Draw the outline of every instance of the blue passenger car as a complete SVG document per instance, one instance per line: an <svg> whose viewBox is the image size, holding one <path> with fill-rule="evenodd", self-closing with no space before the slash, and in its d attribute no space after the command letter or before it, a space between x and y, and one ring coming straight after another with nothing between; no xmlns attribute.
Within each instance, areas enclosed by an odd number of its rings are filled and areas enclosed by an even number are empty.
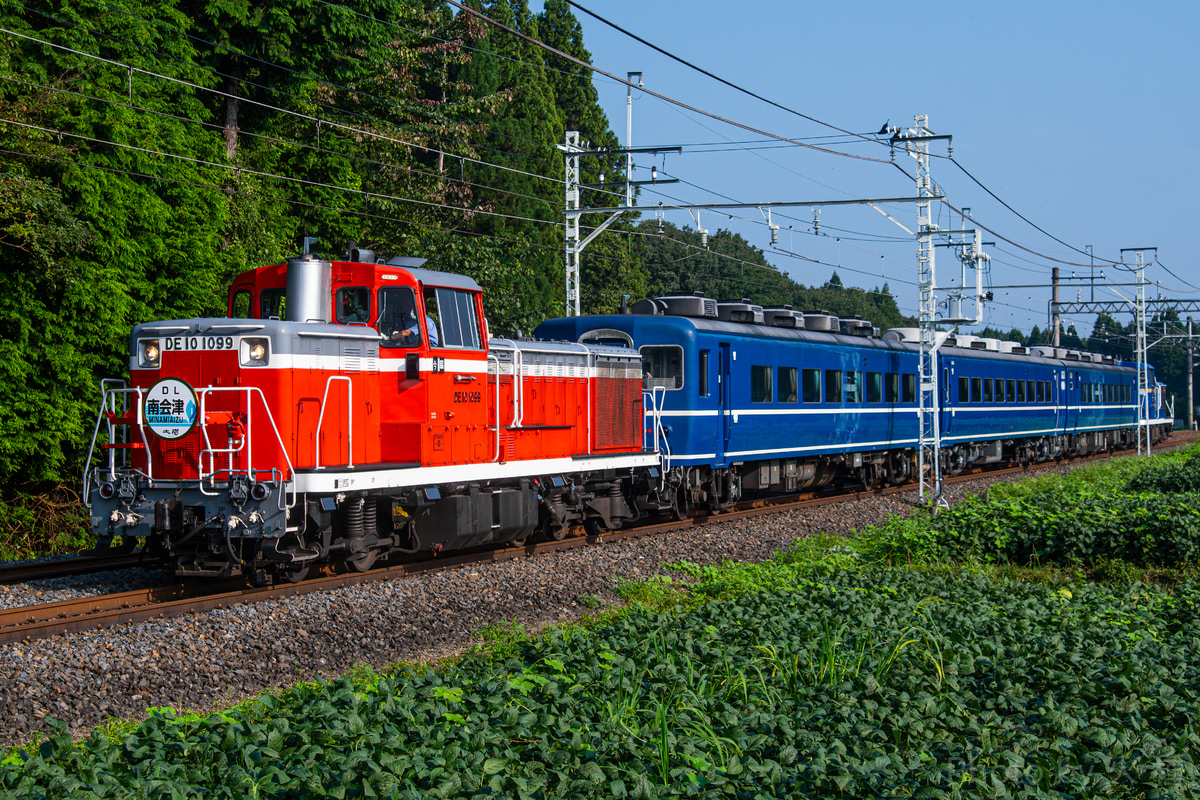
<svg viewBox="0 0 1200 800"><path fill-rule="evenodd" d="M744 300L719 302L696 294L640 300L629 313L548 320L535 331L539 338L627 345L639 349L643 362L647 445L663 452L665 472L688 505L722 509L753 491L795 491L853 479L868 487L909 480L919 439L918 385L919 345L913 329L897 329L880 338L869 322L820 314L802 314L785 307L762 307ZM959 335L939 350L938 377L943 470L954 473L974 464L1007 462L1026 463L1131 445L1136 427L1136 370L1103 358L1048 347L1031 352L1013 344Z"/></svg>

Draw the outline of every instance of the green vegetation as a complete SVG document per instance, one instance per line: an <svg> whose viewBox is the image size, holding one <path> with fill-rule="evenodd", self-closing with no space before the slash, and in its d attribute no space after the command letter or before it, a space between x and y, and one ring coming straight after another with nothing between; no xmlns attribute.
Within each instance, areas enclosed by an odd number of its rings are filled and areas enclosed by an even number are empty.
<svg viewBox="0 0 1200 800"><path fill-rule="evenodd" d="M484 644L457 662L376 672L366 668L338 681L311 683L216 714L178 716L159 708L142 724L110 727L75 745L60 725L45 740L11 752L0 768L0 789L25 797L183 797L199 793L235 797L849 797L1200 798L1200 582L1188 565L1158 565L1165 585L1143 583L1145 567L1097 556L1088 563L1090 580L1073 568L1020 570L995 556L1016 546L1002 524L1028 525L1010 510L1015 501L1037 509L1041 497L1094 499L1102 485L1166 483L1187 496L1193 487L1179 478L1200 456L1200 450L1150 463L1128 460L1074 475L996 487L987 536L972 533L956 551L948 528L935 528L932 543L913 518L849 540L826 537L800 542L763 564L675 565L675 574L615 586L628 605L536 635L516 622L483 629ZM1043 539L1096 538L1067 518L1042 513ZM1153 526L1140 534L1149 553L1163 552L1155 539L1171 532ZM979 527L986 503L961 518ZM947 567L949 552L962 552L969 560ZM879 563L889 552L898 569ZM1087 549L1063 543L1064 554Z"/></svg>
<svg viewBox="0 0 1200 800"><path fill-rule="evenodd" d="M69 3L34 0L0 5L0 24L11 33L0 44L0 99L9 122L0 129L0 255L9 299L0 310L0 557L24 557L80 548L90 541L82 509L47 513L78 485L99 398L99 379L126 375L128 330L138 322L224 314L228 281L243 269L281 261L299 251L301 237L316 237L316 252L337 258L353 240L384 253L426 257L430 268L467 274L483 285L490 330L498 336L532 328L564 308L561 225L564 131L577 130L589 150L619 149L587 69L435 1L369 0L348 6L287 0L267 4L73 0ZM804 289L768 267L761 251L726 233L715 234L709 253L679 230L676 244L630 234L638 223L632 215L593 240L582 261L582 308L586 314L616 311L624 293L636 298L677 287L864 316L884 325L900 318L890 295L841 288ZM566 0L547 0L535 15L526 0L487 0L473 5L489 17L587 63L590 59L578 20ZM579 179L590 184L624 171L623 156L584 158ZM696 257L671 267L679 249Z"/></svg>
<svg viewBox="0 0 1200 800"><path fill-rule="evenodd" d="M1159 455L1150 462L1129 458L1083 468L1066 475L993 485L985 495L973 497L931 518L925 514L892 519L863 531L856 546L866 559L892 564L942 562L1056 566L1062 568L1092 569L1115 575L1135 576L1145 571L1165 568L1193 576L1200 561L1200 451L1194 448L1184 452Z"/></svg>

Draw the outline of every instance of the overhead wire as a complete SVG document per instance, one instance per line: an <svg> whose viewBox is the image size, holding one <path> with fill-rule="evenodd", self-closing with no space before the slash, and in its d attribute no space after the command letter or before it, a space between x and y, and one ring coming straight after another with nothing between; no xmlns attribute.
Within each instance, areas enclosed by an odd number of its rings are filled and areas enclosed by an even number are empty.
<svg viewBox="0 0 1200 800"><path fill-rule="evenodd" d="M176 154L88 136L58 129L54 129L0 118L0 124L6 124L62 136L67 136L96 144L102 144L172 159L194 164L257 177L275 179L314 188L332 189L361 197L381 200L396 201L475 214L564 227L565 223L488 211L420 200L351 187L345 187L297 177L266 172ZM83 166L91 166L82 162L76 162Z"/></svg>
<svg viewBox="0 0 1200 800"><path fill-rule="evenodd" d="M866 158L824 148L814 146L806 142L800 140L787 137L777 136L764 131L759 131L749 126L743 125L716 115L688 105L643 88L641 90L666 102L671 103L677 106L728 124L732 124L752 132L769 137L768 139L787 143L789 145L796 145L808 147L832 154L855 158L863 158L864 160L873 161L880 163L892 163L878 159ZM758 99L807 119L826 126L838 131L843 134L853 137L857 140L872 142L877 142L864 134L860 134L837 127L795 111L773 102L743 88L730 83L721 78L678 58L655 46L644 40L638 39L644 44L662 52L667 55L680 61L686 65L703 73L714 79L746 93ZM508 32L516 35L541 47L582 67L593 70L597 73L626 85L631 85L626 81L624 81L603 71L593 67L587 63L569 56L521 33L505 26L499 24L482 15L451 0L451 4L465 11L472 13L484 21ZM981 182L952 157L948 158L965 174L973 181L986 191L990 195L1007 208L1007 209L1038 230L1056 241L1078 252L1083 252L1050 234L1022 215L1005 202ZM1072 266L1083 267L1090 267L1091 265L1078 264L1054 258L1021 245L999 234L991 228L983 225L971 217L966 217L983 229L1003 240L1009 244L1021 250L1037 257ZM548 180L556 180L547 177L499 165L493 164L480 160L461 156L451 153L445 153L449 157L455 159L469 160L473 163L477 163L482 166L494 168L502 170L517 172L532 177ZM386 198L399 201L438 206L450 209L484 214L489 213L461 207L442 204L432 204L394 196L380 195L381 198ZM170 77L120 64L120 62L109 62L140 73L152 75L170 80ZM539 220L532 218L498 214L492 214L495 216L509 216L509 218L539 222L546 222L546 220ZM1185 284L1193 287L1196 291L1200 291L1200 287L1196 287L1192 284L1180 278L1160 263L1171 275ZM596 17L607 24L612 24L575 3L571 2L570 4L591 15ZM428 150L432 152L444 153L444 151L429 148L407 141L407 145L416 147ZM372 132L364 131L350 126L343 126L347 129L368 135L376 135ZM358 13L340 6L320 0L323 4L343 9L351 13ZM278 109L265 104L260 104L267 108L276 110L285 113L291 113L284 109ZM439 175L440 178L457 182L457 180L447 175ZM320 122L320 118L315 118L308 115L296 115L303 117ZM860 271L839 264L838 268L846 269L852 271ZM222 96L224 93L214 90L209 90L204 87L195 87L211 91ZM526 195L519 195L532 199L536 199L543 202L545 198L536 198ZM246 98L237 98L251 103L257 102ZM946 205L953 210L959 211L947 202ZM413 32L412 29L405 28L397 25L397 27ZM289 69L280 65L274 65L282 69ZM327 184L323 185L332 188L338 188ZM53 46L59 46L48 42L44 42ZM483 186L479 184L470 184L479 187ZM908 175L908 173L901 168L901 171ZM384 21L371 17L382 23ZM392 139L393 142L400 141L404 141ZM337 125L337 123L327 123L333 125ZM273 176L278 178L283 176ZM863 274L873 274L864 272ZM335 110L344 111L335 108ZM433 173L425 173L432 175ZM554 181L560 183L562 181Z"/></svg>
<svg viewBox="0 0 1200 800"><path fill-rule="evenodd" d="M584 61L490 18L478 11L455 0L444 0L449 4L480 19L488 24L505 31L553 54L631 88L636 88L649 95L691 111L755 134L833 155L860 160L890 165L890 161L852 154L826 148L759 129L699 108L630 82Z"/></svg>
<svg viewBox="0 0 1200 800"><path fill-rule="evenodd" d="M139 15L122 8L97 0L101 6L215 49L235 55L250 62L345 92L352 92L361 97L379 101L387 105L400 106L395 100L378 96L359 87L351 87L265 59L238 50ZM399 128L434 139L456 144L465 144L461 141L427 131L422 131L355 111L301 97L269 85L255 82L242 75L234 75L201 65L192 65L216 76L294 100L301 100L355 118L378 122L384 121ZM4 0L5 3L73 27L79 27L101 36L123 42L129 46L174 62L179 59L134 42L75 23L62 20L38 9L23 5L17 0ZM453 42L374 17L370 17L336 4L318 0L322 4L364 17L385 26L395 27L401 30L448 44ZM472 128L500 138L505 138L550 150L554 147L537 141L492 130L472 124ZM445 122L455 123L419 105L402 106L407 111ZM550 162L523 154L486 147L478 147L482 150L546 164ZM477 50L462 44L464 50Z"/></svg>

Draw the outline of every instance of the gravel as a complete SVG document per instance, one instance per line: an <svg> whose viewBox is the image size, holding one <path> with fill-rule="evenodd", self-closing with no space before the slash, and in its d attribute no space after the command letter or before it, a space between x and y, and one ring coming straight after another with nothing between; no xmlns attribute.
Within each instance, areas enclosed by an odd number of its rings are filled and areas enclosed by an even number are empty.
<svg viewBox="0 0 1200 800"><path fill-rule="evenodd" d="M821 532L842 533L911 509L916 494L909 493L712 524L686 532L485 565L475 565L403 579L6 646L0 648L0 745L26 744L48 716L65 721L80 735L108 719L141 719L149 706L169 706L179 712L223 707L256 694L320 676L332 677L363 663L380 669L396 661L428 661L455 654L480 641L473 632L490 623L512 620L534 626L586 615L593 597L606 604L618 601L611 589L615 577L644 578L660 573L662 564L686 559L700 564L763 560L795 539ZM74 580L83 592L113 591L109 579L85 576L54 581L56 585L0 587L4 602L69 593ZM1002 478L986 478L946 488L950 502ZM114 581L136 581L125 569ZM1048 467L1035 472L1066 471L1066 467Z"/></svg>

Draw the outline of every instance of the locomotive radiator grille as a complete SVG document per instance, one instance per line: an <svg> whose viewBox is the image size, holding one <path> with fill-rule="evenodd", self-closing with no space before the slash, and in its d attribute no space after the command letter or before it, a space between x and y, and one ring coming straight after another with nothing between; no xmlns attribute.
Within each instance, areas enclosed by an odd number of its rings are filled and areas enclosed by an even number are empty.
<svg viewBox="0 0 1200 800"><path fill-rule="evenodd" d="M640 448L642 417L642 392L639 368L622 361L601 360L597 366L596 447L601 448Z"/></svg>

